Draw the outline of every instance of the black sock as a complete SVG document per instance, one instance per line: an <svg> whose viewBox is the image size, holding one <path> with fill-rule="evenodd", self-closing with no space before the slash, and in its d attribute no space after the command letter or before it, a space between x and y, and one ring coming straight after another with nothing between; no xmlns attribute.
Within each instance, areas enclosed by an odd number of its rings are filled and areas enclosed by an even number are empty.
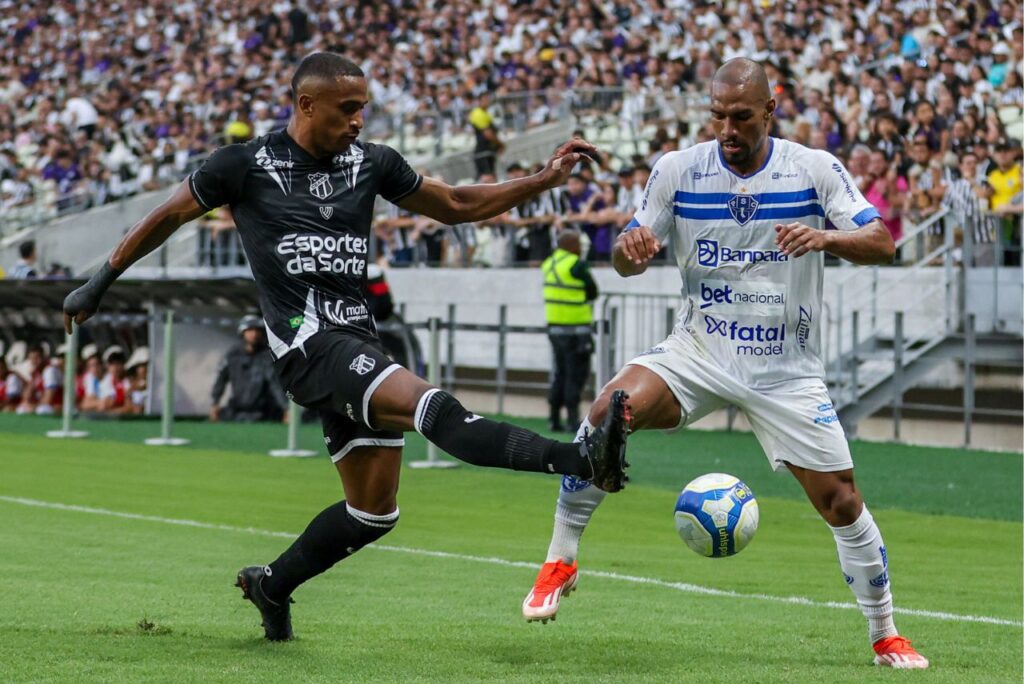
<svg viewBox="0 0 1024 684"><path fill-rule="evenodd" d="M557 442L543 437L531 431L508 424L489 420L470 413L451 395L441 390L430 390L421 400L416 413L415 422L417 430L429 440L454 457L474 465L537 472L568 474L587 479L593 475L588 458L581 456L579 444Z"/></svg>
<svg viewBox="0 0 1024 684"><path fill-rule="evenodd" d="M370 515L348 507L345 500L328 507L318 514L290 547L269 565L269 571L263 581L262 587L267 596L278 602L285 600L300 584L321 573L391 530L398 521L398 511L384 516Z"/></svg>

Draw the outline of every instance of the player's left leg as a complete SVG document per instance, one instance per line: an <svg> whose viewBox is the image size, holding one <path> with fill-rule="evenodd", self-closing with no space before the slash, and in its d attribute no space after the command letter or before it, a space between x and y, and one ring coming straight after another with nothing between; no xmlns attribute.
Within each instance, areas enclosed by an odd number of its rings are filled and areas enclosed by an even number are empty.
<svg viewBox="0 0 1024 684"><path fill-rule="evenodd" d="M913 648L910 641L899 635L893 622L893 602L890 590L886 548L879 529L856 488L852 469L829 472L819 472L788 463L786 465L803 487L812 504L829 525L835 538L841 568L848 585L853 592L868 622L869 638L876 653L875 664L904 669L923 669L928 667L928 661Z"/></svg>
<svg viewBox="0 0 1024 684"><path fill-rule="evenodd" d="M342 482L346 498L327 507L316 516L291 546L269 565L248 567L239 572L237 584L243 591L243 597L253 602L260 611L266 636L271 641L292 639L290 612L291 594L297 587L386 534L396 525L399 515L396 499L400 472L402 436L398 433L377 432L330 411L323 415L325 439Z"/></svg>
<svg viewBox="0 0 1024 684"><path fill-rule="evenodd" d="M925 668L929 663L912 648L909 641L899 636L893 623L893 604L890 589L885 545L880 532L855 485L849 446L823 381L803 379L781 384L768 391L738 390L739 402L775 470L788 468L802 485L812 504L829 525L835 539L842 572L868 622L869 636L876 654L875 663L900 668Z"/></svg>

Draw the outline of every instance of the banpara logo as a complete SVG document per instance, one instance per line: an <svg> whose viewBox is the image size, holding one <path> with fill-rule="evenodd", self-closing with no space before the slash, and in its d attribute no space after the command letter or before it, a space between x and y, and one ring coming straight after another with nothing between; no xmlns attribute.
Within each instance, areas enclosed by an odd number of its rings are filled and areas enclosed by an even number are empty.
<svg viewBox="0 0 1024 684"><path fill-rule="evenodd" d="M712 239L696 239L697 257L697 263L701 266L715 268L723 264L744 263L754 264L783 262L788 260L788 256L776 250L741 249L731 248L720 244L718 240Z"/></svg>

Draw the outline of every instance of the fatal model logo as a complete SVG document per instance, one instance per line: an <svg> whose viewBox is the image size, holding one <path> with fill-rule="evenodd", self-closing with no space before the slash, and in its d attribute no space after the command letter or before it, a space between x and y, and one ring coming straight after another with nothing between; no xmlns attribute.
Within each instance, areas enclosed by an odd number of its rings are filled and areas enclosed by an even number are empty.
<svg viewBox="0 0 1024 684"><path fill-rule="evenodd" d="M703 179L719 176L721 172L708 172L694 171L692 174L692 181L699 181Z"/></svg>
<svg viewBox="0 0 1024 684"><path fill-rule="evenodd" d="M729 340L743 343L736 346L736 353L740 356L781 356L783 352L783 343L785 339L785 323L776 326L760 324L748 325L741 324L736 321L728 321L705 314L706 334L713 336L718 336Z"/></svg>
<svg viewBox="0 0 1024 684"><path fill-rule="evenodd" d="M784 173L776 171L771 174L771 179L776 180L792 178L796 178L799 174L795 172L789 173Z"/></svg>
<svg viewBox="0 0 1024 684"><path fill-rule="evenodd" d="M348 368L361 376L366 374L374 369L376 365L376 360L367 356L364 354L359 354L352 362Z"/></svg>
<svg viewBox="0 0 1024 684"><path fill-rule="evenodd" d="M728 200L727 205L732 216L737 223L742 226L751 220L756 212L760 202L754 197L750 195L734 195Z"/></svg>
<svg viewBox="0 0 1024 684"><path fill-rule="evenodd" d="M746 263L755 264L763 262L783 262L788 260L788 256L777 250L738 249L720 245L718 241L713 239L696 239L698 265L713 268L717 267L721 264L732 263Z"/></svg>
<svg viewBox="0 0 1024 684"><path fill-rule="evenodd" d="M330 182L330 176L326 173L315 173L307 175L310 182L310 190L311 194L321 200L327 199L333 192L333 187Z"/></svg>

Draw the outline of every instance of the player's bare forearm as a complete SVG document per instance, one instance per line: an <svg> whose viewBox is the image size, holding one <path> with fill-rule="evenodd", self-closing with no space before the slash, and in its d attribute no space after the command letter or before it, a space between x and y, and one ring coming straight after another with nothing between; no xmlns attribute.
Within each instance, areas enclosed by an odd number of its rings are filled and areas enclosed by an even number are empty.
<svg viewBox="0 0 1024 684"><path fill-rule="evenodd" d="M798 223L776 225L776 243L783 253L793 258L798 258L810 252L825 252L859 265L871 265L889 263L895 255L895 244L889 232L880 219L876 219L853 231L821 230Z"/></svg>
<svg viewBox="0 0 1024 684"><path fill-rule="evenodd" d="M81 324L95 313L106 290L128 267L163 243L181 225L202 215L205 211L192 196L186 181L177 188L169 199L153 210L134 226L115 248L110 258L86 283L69 294L63 304L65 330L70 334L73 322Z"/></svg>
<svg viewBox="0 0 1024 684"><path fill-rule="evenodd" d="M825 251L833 255L859 265L873 265L890 263L895 255L896 248L891 234L880 219L876 219L853 231L826 231L827 243Z"/></svg>
<svg viewBox="0 0 1024 684"><path fill-rule="evenodd" d="M495 184L479 184L463 186L450 186L434 179L424 178L423 183L417 192L399 202L402 208L424 215L448 225L480 221L495 217L523 203L548 188L537 175Z"/></svg>
<svg viewBox="0 0 1024 684"><path fill-rule="evenodd" d="M576 163L589 158L588 154L596 149L581 139L576 138L559 147L541 171L531 176L495 184L479 184L455 187L434 179L424 178L419 189L397 203L403 208L429 217L448 225L486 220L521 204L548 189L560 186L567 181Z"/></svg>
<svg viewBox="0 0 1024 684"><path fill-rule="evenodd" d="M180 226L202 215L206 212L195 200L186 181L179 185L167 200L151 211L126 234L115 248L109 260L111 266L120 273L165 242Z"/></svg>

